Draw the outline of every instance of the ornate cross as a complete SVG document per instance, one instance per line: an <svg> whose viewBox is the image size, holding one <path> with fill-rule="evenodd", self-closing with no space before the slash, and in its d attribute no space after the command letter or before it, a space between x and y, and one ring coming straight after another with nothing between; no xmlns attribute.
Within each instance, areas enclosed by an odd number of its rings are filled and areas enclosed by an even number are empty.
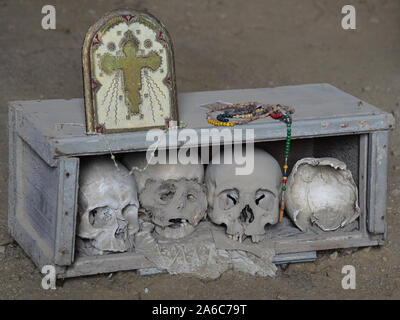
<svg viewBox="0 0 400 320"><path fill-rule="evenodd" d="M122 70L127 100L129 107L130 114L139 114L139 106L141 103L140 91L142 86L141 79L141 70L144 68L149 68L154 71L160 67L161 63L161 57L153 51L148 56L137 56L139 46L137 40L131 37L121 44L124 56L117 57L107 54L100 59L100 68L108 75L117 70Z"/></svg>

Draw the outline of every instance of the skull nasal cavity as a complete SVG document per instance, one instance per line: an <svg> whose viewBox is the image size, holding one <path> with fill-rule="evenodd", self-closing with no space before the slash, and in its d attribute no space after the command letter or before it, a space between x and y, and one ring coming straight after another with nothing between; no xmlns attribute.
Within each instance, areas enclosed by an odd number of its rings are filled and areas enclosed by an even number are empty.
<svg viewBox="0 0 400 320"><path fill-rule="evenodd" d="M169 219L169 222L174 224L177 223L181 223L182 218L181 220L181 218L176 218L174 219Z"/></svg>
<svg viewBox="0 0 400 320"><path fill-rule="evenodd" d="M243 222L252 223L254 220L254 215L252 210L249 205L246 205L244 209L241 212L240 216L240 220Z"/></svg>

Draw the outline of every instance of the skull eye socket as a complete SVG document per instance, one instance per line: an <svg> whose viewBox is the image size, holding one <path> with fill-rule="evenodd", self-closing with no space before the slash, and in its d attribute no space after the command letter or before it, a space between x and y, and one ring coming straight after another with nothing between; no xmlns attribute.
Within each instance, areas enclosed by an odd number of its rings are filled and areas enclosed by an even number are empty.
<svg viewBox="0 0 400 320"><path fill-rule="evenodd" d="M255 201L256 205L267 211L269 211L273 209L274 208L275 198L276 198L274 194L271 192L267 190L260 189L256 192L255 197Z"/></svg>
<svg viewBox="0 0 400 320"><path fill-rule="evenodd" d="M239 194L238 190L234 189L229 189L231 190L226 190L221 192L218 197L219 207L224 210L228 210L235 206L236 206L239 201Z"/></svg>
<svg viewBox="0 0 400 320"><path fill-rule="evenodd" d="M161 193L160 194L160 199L163 201L167 201L172 199L175 193L176 192L170 191L166 191Z"/></svg>
<svg viewBox="0 0 400 320"><path fill-rule="evenodd" d="M176 192L176 189L174 185L169 183L163 183L159 188L157 192L158 192L158 197L163 203L168 202L169 202L173 199Z"/></svg>
<svg viewBox="0 0 400 320"><path fill-rule="evenodd" d="M88 215L89 217L89 223L95 228L102 228L106 226L112 218L112 213L109 207L99 207L90 211Z"/></svg>

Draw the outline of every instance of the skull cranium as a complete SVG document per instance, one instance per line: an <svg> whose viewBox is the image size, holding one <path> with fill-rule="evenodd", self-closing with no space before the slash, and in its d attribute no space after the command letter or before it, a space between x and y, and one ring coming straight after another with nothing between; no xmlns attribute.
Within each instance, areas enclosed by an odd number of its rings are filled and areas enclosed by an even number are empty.
<svg viewBox="0 0 400 320"><path fill-rule="evenodd" d="M142 172L135 170L133 171L138 183L140 203L142 207L151 213L151 220L156 226L155 231L163 237L173 239L178 239L186 236L193 232L196 225L206 216L207 202L205 190L203 185L204 175L204 167L200 164L151 164ZM135 167L144 168L147 162L145 154L141 153L125 155L122 161L128 168Z"/></svg>
<svg viewBox="0 0 400 320"><path fill-rule="evenodd" d="M286 207L286 211L291 219L298 228L305 232L314 224L324 231L333 231L353 222L359 215L358 198L357 186L355 184L351 173L347 168L345 163L335 158L305 158L298 161L293 168L288 180L287 187L287 192L285 196Z"/></svg>
<svg viewBox="0 0 400 320"><path fill-rule="evenodd" d="M254 149L254 168L251 174L247 175L236 175L234 170L238 167L234 159L233 164L216 164L212 163L207 167L205 180L208 194L209 211L208 215L213 222L217 224L226 224L226 233L235 239L240 240L246 236L250 236L253 242L258 242L264 238L266 225L278 223L279 217L279 208L280 186L282 175L279 165L275 159L268 153L260 149Z"/></svg>
<svg viewBox="0 0 400 320"><path fill-rule="evenodd" d="M119 164L120 171L118 171L110 159L102 158L85 160L81 162L78 206L79 204L79 221L77 231L77 235L82 239L90 242L90 251L94 254L103 254L109 252L124 252L132 248L131 244L132 238L139 228L138 219L138 204L136 184L133 176L129 176L126 168Z"/></svg>

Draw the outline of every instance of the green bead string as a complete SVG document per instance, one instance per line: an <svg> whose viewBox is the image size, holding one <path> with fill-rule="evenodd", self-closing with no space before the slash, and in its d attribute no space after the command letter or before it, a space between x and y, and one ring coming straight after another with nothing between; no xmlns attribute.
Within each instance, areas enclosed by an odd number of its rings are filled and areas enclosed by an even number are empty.
<svg viewBox="0 0 400 320"><path fill-rule="evenodd" d="M285 157L285 162L286 164L289 157L290 150L291 138L291 124L289 123L287 123L287 135L286 140ZM282 191L286 191L286 183L284 183L284 184L282 187ZM290 117L287 115L285 115L285 118L287 119ZM285 170L285 177L286 175L286 168Z"/></svg>
<svg viewBox="0 0 400 320"><path fill-rule="evenodd" d="M286 121L287 127L286 147L285 150L285 157L284 162L285 160L284 168L283 181L282 185L281 204L279 219L280 222L283 221L283 214L285 205L284 200L284 194L287 189L286 186L287 180L288 160L290 151L291 137L291 122L290 117L287 113L284 117Z"/></svg>

